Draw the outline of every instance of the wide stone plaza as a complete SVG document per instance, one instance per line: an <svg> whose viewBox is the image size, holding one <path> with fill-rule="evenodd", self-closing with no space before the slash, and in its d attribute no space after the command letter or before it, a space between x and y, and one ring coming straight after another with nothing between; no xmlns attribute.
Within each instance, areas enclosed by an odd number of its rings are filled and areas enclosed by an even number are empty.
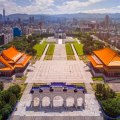
<svg viewBox="0 0 120 120"><path fill-rule="evenodd" d="M41 62L37 62L33 72L29 73L31 74L29 78L27 79L26 83L48 83L57 81L61 82L74 83L92 83L92 80L88 77L90 76L89 72L86 71L84 67L86 67L87 70L87 68L82 61L43 61Z"/></svg>
<svg viewBox="0 0 120 120"><path fill-rule="evenodd" d="M91 78L92 76L90 72L88 67L84 62L79 60L67 61L66 54L65 45L63 44L56 44L54 53L52 61L47 61L41 60L36 62L36 64L32 67L33 71L29 73L28 74L28 80L27 78L26 83L43 83L58 82L75 83L91 83L93 82Z"/></svg>
<svg viewBox="0 0 120 120"><path fill-rule="evenodd" d="M83 61L79 60L79 59L76 52L72 44L72 47L76 60L74 60L68 61L66 55L65 44L56 44L54 53L53 58L52 60L45 61L44 58L49 45L48 44L46 48L41 59L37 61L34 65L30 65L29 68L32 71L27 73L27 80L24 82L28 84L19 103L18 104L15 112L13 113L12 120L29 120L27 119L34 120L84 120L103 120L102 116L101 115L100 107L96 99L90 83L93 83L91 74L88 67ZM60 95L56 95L53 101L52 102L54 101L53 105L52 106L53 108L48 107L51 102L48 97L46 96L42 104L43 108L39 109L30 109L32 99L32 95L30 92L33 85L35 83L43 84L44 83L48 85L52 82L63 82L67 84L76 83L85 83L87 93L84 94L84 109L77 109L73 107L69 107L75 102L70 96L69 100L66 100L66 106L68 106L67 110L66 108L60 107L64 104L63 100ZM76 101L80 104L80 100ZM37 100L35 103L37 104Z"/></svg>

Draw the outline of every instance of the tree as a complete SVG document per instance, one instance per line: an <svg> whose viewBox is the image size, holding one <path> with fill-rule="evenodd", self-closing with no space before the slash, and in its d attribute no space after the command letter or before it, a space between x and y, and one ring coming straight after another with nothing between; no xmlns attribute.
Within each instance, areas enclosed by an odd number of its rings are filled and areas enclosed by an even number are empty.
<svg viewBox="0 0 120 120"><path fill-rule="evenodd" d="M8 116L9 118L10 113L8 109L4 108L1 110L2 118L2 120L7 120Z"/></svg>
<svg viewBox="0 0 120 120"><path fill-rule="evenodd" d="M0 108L2 109L6 103L4 102L6 101L0 100Z"/></svg>
<svg viewBox="0 0 120 120"><path fill-rule="evenodd" d="M102 93L106 92L105 91L105 87L104 84L98 83L100 84L96 84L96 91L95 92L96 96L100 98L101 96L102 98Z"/></svg>
<svg viewBox="0 0 120 120"><path fill-rule="evenodd" d="M120 98L112 98L114 99L109 99L102 102L103 107L105 111L106 111L109 116L116 117L119 115L120 115Z"/></svg>
<svg viewBox="0 0 120 120"><path fill-rule="evenodd" d="M21 89L19 85L16 85L12 86L7 90L16 95L16 97L19 97L20 91L21 93Z"/></svg>
<svg viewBox="0 0 120 120"><path fill-rule="evenodd" d="M5 108L2 108L1 112L2 116L2 120L6 120L9 116L12 111L12 109L10 105L8 104L7 104L3 107Z"/></svg>
<svg viewBox="0 0 120 120"><path fill-rule="evenodd" d="M0 90L1 92L4 88L4 86L3 82L0 82Z"/></svg>
<svg viewBox="0 0 120 120"><path fill-rule="evenodd" d="M96 85L96 87L95 94L97 98L101 100L105 100L111 98L115 98L116 95L114 91L108 87L107 87L103 84L100 83Z"/></svg>
<svg viewBox="0 0 120 120"><path fill-rule="evenodd" d="M10 96L9 103L12 107L14 107L17 101L16 95L14 94L13 94Z"/></svg>
<svg viewBox="0 0 120 120"><path fill-rule="evenodd" d="M1 92L0 96L0 100L5 101L3 102L8 103L11 95L11 92L10 92L6 90L5 90Z"/></svg>

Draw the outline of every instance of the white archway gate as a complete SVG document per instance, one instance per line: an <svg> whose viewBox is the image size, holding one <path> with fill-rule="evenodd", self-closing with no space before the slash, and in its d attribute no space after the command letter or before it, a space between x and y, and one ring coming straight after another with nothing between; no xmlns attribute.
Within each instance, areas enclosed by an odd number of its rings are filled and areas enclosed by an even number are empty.
<svg viewBox="0 0 120 120"><path fill-rule="evenodd" d="M58 106L56 107L60 107L61 106L65 108L72 107L76 107L74 108L79 109L79 107L83 109L84 109L85 97L85 93L84 95L85 89L82 87L78 87L74 85L67 85L64 83L52 83L49 85L45 85L38 87L34 87L31 89L32 99L31 104L31 108L37 107L35 105L35 98L39 98L39 102L37 102L38 108L41 109L45 106L43 105L44 101L44 98L48 98L49 99L48 102L47 106L49 106L52 110L55 106L56 108L55 104L55 100L59 100L58 97L61 98L62 103L58 103ZM71 97L71 101L70 99Z"/></svg>

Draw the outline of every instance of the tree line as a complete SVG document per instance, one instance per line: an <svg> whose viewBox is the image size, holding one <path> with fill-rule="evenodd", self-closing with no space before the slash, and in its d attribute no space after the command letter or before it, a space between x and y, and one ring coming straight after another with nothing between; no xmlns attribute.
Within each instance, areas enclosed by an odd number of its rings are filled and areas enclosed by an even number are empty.
<svg viewBox="0 0 120 120"><path fill-rule="evenodd" d="M14 109L15 105L16 105L17 101L20 97L21 89L19 85L14 85L10 87L6 90L3 90L4 87L3 82L0 82L0 120L7 120L10 115Z"/></svg>
<svg viewBox="0 0 120 120"><path fill-rule="evenodd" d="M104 85L106 84L98 84L96 85L95 94L97 98L101 103L103 107L104 110L107 114L108 115L112 117L115 117L120 115L120 97L118 97L116 93L111 89L107 86Z"/></svg>

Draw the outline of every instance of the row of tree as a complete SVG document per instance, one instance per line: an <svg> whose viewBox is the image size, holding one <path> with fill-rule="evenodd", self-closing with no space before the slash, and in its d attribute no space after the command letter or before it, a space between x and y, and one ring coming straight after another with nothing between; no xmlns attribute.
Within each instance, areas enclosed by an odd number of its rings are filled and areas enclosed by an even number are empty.
<svg viewBox="0 0 120 120"><path fill-rule="evenodd" d="M7 120L14 108L16 104L18 99L19 99L21 90L20 86L16 85L12 86L7 90L3 90L3 83L0 83L0 120Z"/></svg>
<svg viewBox="0 0 120 120"><path fill-rule="evenodd" d="M81 42L83 45L83 50L85 54L90 54L95 50L97 50L102 48L106 45L105 44L97 40L95 40L90 36L91 35L87 33L85 34L80 38Z"/></svg>
<svg viewBox="0 0 120 120"><path fill-rule="evenodd" d="M85 54L91 54L92 52L92 51L100 49L104 47L105 45L105 44L97 40L94 40L90 35L90 33L85 32L87 33L83 33L78 30L77 30L71 33L67 33L68 36L71 36L76 37L80 40L83 45L83 50Z"/></svg>
<svg viewBox="0 0 120 120"><path fill-rule="evenodd" d="M120 97L118 97L116 93L111 89L107 86L106 86L103 84L98 84L96 85L95 94L96 96L99 101L101 101L103 108L108 115L112 117L116 117L116 116L120 115Z"/></svg>
<svg viewBox="0 0 120 120"><path fill-rule="evenodd" d="M40 42L41 38L41 36L39 35L33 35L26 37L27 36L18 37L14 38L14 40L6 45L5 45L0 48L1 52L3 49L6 49L12 46L14 46L19 50L27 53L34 56L35 54L36 56L36 50L34 49L33 48L34 45Z"/></svg>

